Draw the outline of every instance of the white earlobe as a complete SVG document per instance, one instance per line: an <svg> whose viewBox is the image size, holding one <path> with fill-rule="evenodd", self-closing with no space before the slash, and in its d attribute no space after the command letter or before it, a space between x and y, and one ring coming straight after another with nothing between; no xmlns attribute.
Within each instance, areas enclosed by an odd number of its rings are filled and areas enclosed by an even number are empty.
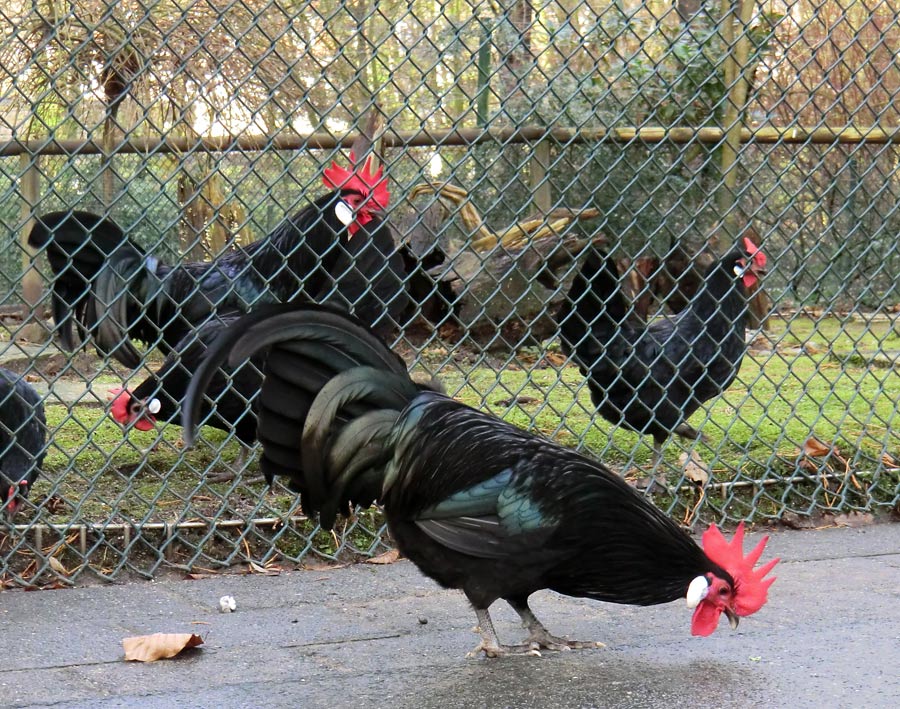
<svg viewBox="0 0 900 709"><path fill-rule="evenodd" d="M709 583L705 576L699 576L692 580L687 591L686 597L687 607L692 610L697 607L701 601L705 599L709 591Z"/></svg>
<svg viewBox="0 0 900 709"><path fill-rule="evenodd" d="M161 403L159 399L154 398L149 402L148 407L148 411L152 414L158 414L161 409Z"/></svg>
<svg viewBox="0 0 900 709"><path fill-rule="evenodd" d="M352 222L354 218L353 210L343 200L337 202L334 209L335 215L337 218L344 226L349 226Z"/></svg>
<svg viewBox="0 0 900 709"><path fill-rule="evenodd" d="M750 265L742 266L736 264L733 269L735 276L742 277L746 274L750 267Z"/></svg>

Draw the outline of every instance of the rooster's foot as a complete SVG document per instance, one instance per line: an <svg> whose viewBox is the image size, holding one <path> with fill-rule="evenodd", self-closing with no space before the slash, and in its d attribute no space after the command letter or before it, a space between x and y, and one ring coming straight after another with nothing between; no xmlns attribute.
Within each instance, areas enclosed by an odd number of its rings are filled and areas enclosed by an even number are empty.
<svg viewBox="0 0 900 709"><path fill-rule="evenodd" d="M509 656L526 656L541 657L539 647L536 643L532 644L514 645L504 645L497 642L491 642L484 639L471 651L467 654L467 658L475 657L480 653L484 653L485 657L494 658Z"/></svg>
<svg viewBox="0 0 900 709"><path fill-rule="evenodd" d="M517 599L506 599L520 617L524 626L529 632L528 643L530 647L555 651L561 651L577 649L592 649L606 646L601 642L568 640L567 638L552 635L536 617L527 604L527 600Z"/></svg>
<svg viewBox="0 0 900 709"><path fill-rule="evenodd" d="M500 644L487 609L476 609L475 610L479 625L474 630L481 635L481 642L472 651L468 653L466 657L473 657L483 652L486 657L493 658L506 656L519 655L541 657L540 649L536 644L513 645L504 645Z"/></svg>
<svg viewBox="0 0 900 709"><path fill-rule="evenodd" d="M553 635L543 628L539 631L532 631L528 639L529 643L532 647L541 648L554 651L563 651L579 649L593 649L605 647L605 644L601 642L568 640L567 638Z"/></svg>

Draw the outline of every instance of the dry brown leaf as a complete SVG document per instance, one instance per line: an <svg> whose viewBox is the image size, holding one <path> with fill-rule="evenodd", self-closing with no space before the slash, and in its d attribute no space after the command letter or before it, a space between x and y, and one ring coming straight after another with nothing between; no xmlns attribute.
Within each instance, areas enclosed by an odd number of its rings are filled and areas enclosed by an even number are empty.
<svg viewBox="0 0 900 709"><path fill-rule="evenodd" d="M684 452L679 456L679 464L682 468L686 478L691 481L704 486L709 480L709 472L706 465L696 450L691 450L690 453Z"/></svg>
<svg viewBox="0 0 900 709"><path fill-rule="evenodd" d="M544 355L544 359L549 363L554 366L558 367L564 365L567 361L567 357L562 354L553 352L549 352Z"/></svg>
<svg viewBox="0 0 900 709"><path fill-rule="evenodd" d="M253 561L248 561L250 572L265 575L277 575L281 572L282 568L274 565L263 566Z"/></svg>
<svg viewBox="0 0 900 709"><path fill-rule="evenodd" d="M391 564L397 562L400 558L400 554L398 550L394 549L395 550L390 550L371 558L366 559L365 563L376 564Z"/></svg>
<svg viewBox="0 0 900 709"><path fill-rule="evenodd" d="M63 564L55 557L50 556L48 560L49 565L51 569L60 574L65 576L69 576L69 572Z"/></svg>
<svg viewBox="0 0 900 709"><path fill-rule="evenodd" d="M812 457L824 457L828 455L833 451L832 447L825 444L813 437L810 437L804 444L801 452L805 455Z"/></svg>
<svg viewBox="0 0 900 709"><path fill-rule="evenodd" d="M899 462L889 454L886 453L882 455L881 461L884 466L889 469L895 469L900 468L900 462Z"/></svg>
<svg viewBox="0 0 900 709"><path fill-rule="evenodd" d="M203 644L203 640L199 635L190 633L156 633L149 635L128 637L122 640L125 656L125 661L131 661L150 662L162 659L174 657L185 649L196 647Z"/></svg>

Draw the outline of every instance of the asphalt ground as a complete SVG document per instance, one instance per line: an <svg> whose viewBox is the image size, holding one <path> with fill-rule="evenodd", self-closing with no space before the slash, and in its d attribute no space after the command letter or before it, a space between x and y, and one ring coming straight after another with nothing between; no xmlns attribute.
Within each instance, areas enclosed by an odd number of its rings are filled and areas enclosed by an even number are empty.
<svg viewBox="0 0 900 709"><path fill-rule="evenodd" d="M877 524L863 527L774 532L766 555L782 556L768 605L732 632L724 619L713 637L690 636L690 613L681 602L650 608L619 606L540 593L533 597L535 612L554 633L607 643L605 648L496 659L466 656L477 643L473 613L460 592L440 589L406 560L387 565L358 564L335 569L284 572L274 576L228 573L196 580L170 576L158 580L40 591L8 590L0 593L0 705L7 707L441 707L900 707L900 524ZM206 644L174 659L148 663L124 662L122 638L153 632L197 632ZM502 640L513 643L523 633L513 612L498 603L493 612ZM219 598L226 594L236 597L236 613L219 613Z"/></svg>

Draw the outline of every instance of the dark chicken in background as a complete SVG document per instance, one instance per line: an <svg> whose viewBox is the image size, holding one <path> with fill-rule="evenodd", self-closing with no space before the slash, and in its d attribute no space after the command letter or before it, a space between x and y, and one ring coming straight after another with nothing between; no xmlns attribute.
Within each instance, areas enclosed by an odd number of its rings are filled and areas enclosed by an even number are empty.
<svg viewBox="0 0 900 709"><path fill-rule="evenodd" d="M46 424L43 401L36 390L21 377L0 367L0 494L0 505L8 519L12 519L40 474L46 452Z"/></svg>
<svg viewBox="0 0 900 709"><path fill-rule="evenodd" d="M266 238L228 252L213 261L166 265L132 242L113 221L84 211L60 211L41 216L33 228L27 241L32 248L45 249L54 275L52 296L53 316L63 345L70 350L76 348L73 320L82 336L90 336L100 355L110 355L128 367L137 367L142 358L132 343L134 339L168 352L220 310L245 312L257 304L288 301L329 302L348 308L367 323L391 327L391 317L398 320L408 305L404 287L405 271L389 225L383 217L389 197L382 166L374 171L371 157L358 164L352 151L350 171L334 163L324 173L323 181L330 191L290 218Z"/></svg>
<svg viewBox="0 0 900 709"><path fill-rule="evenodd" d="M573 359L587 379L592 401L606 421L654 437L654 468L662 459L662 445L672 433L695 440L701 435L685 422L703 403L721 394L735 379L747 349L745 338L748 292L765 272L766 256L746 237L742 244L707 268L702 286L685 309L673 317L661 318L647 325L636 323L621 292L615 262L601 250L591 249L557 315L563 350Z"/></svg>
<svg viewBox="0 0 900 709"><path fill-rule="evenodd" d="M191 379L202 361L208 348L228 324L233 322L242 314L237 312L226 313L218 312L216 320L210 321L188 335L168 354L160 367L132 390L120 388L110 392L113 397L109 414L124 427L132 426L141 431L152 430L158 421L181 424L181 405ZM201 422L214 428L233 434L242 446L241 454L234 466L237 470L243 466L248 452L255 444L257 423L255 399L262 383L262 354L236 368L224 366L214 374L201 406ZM234 475L226 474L211 479L217 482L233 479Z"/></svg>
<svg viewBox="0 0 900 709"><path fill-rule="evenodd" d="M766 541L743 556L741 527L730 544L713 525L703 536L703 549L662 512L600 463L466 406L436 391L437 385L413 383L402 360L358 320L322 307L270 306L243 317L213 344L191 384L184 406L186 444L191 442L205 385L226 359L232 367L265 350L264 380L260 395L258 436L263 448L261 466L268 479L286 475L308 515L318 513L323 528L332 529L338 515L350 515L354 506L381 502L396 545L421 571L445 587L462 589L475 609L483 642L478 647L490 656L594 645L552 636L530 611L528 597L540 589L616 603L650 605L686 598L693 612L692 633L712 634L723 611L733 622L762 608L773 579L764 579L776 561L754 570ZM519 614L530 633L524 645L501 646L491 623L488 607L497 599L505 599Z"/></svg>

